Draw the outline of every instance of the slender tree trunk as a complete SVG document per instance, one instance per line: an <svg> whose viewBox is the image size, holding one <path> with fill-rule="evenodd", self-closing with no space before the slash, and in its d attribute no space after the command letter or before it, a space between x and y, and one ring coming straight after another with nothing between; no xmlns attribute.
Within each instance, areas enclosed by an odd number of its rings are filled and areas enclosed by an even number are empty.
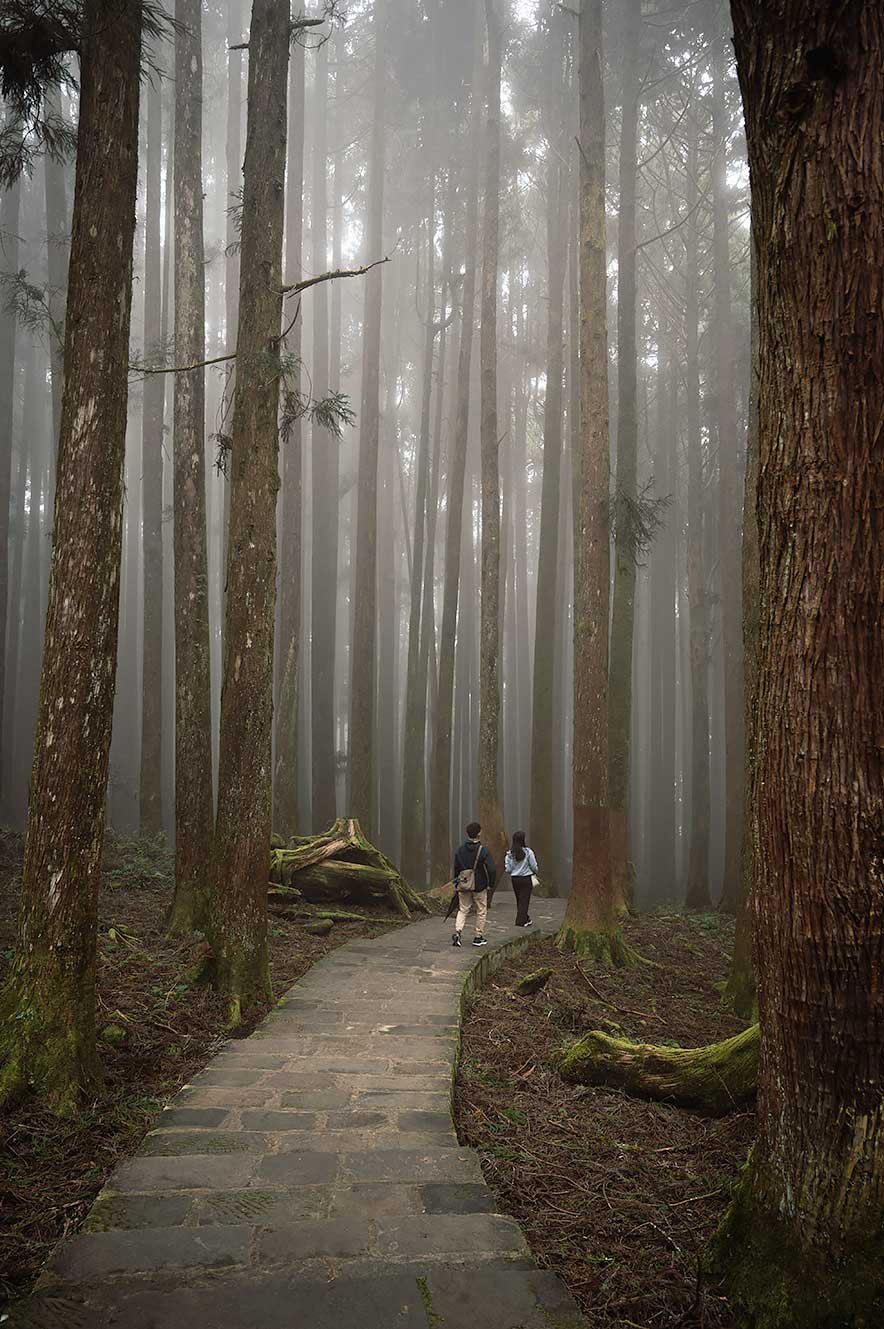
<svg viewBox="0 0 884 1329"><path fill-rule="evenodd" d="M560 603L556 591L559 559L560 501L563 412L564 345L563 336L566 241L566 168L560 157L562 135L555 122L564 118L563 97L553 94L549 113L550 127L546 135L552 147L547 160L547 200L546 221L548 282L546 355L547 373L543 428L543 469L535 625L531 759L531 841L543 870L543 884L559 893L556 872L554 797L554 687L558 634L561 620ZM559 43L551 43L556 54L550 72L550 86L555 89L562 83L562 61ZM517 530L517 539L525 540L526 532Z"/></svg>
<svg viewBox="0 0 884 1329"><path fill-rule="evenodd" d="M356 564L354 629L352 641L350 719L350 810L370 836L377 810L373 806L374 760L373 746L376 682L376 654L378 467L380 418L379 397L382 268L375 268L366 278L363 344L362 395L355 552ZM373 85L372 131L369 160L366 247L367 262L379 258L383 243L386 52L386 0L376 0L374 18L375 51Z"/></svg>
<svg viewBox="0 0 884 1329"><path fill-rule="evenodd" d="M424 555L429 479L431 412L434 350L437 328L435 322L435 166L431 164L428 184L426 266L423 360L421 368L421 407L415 500L412 570L410 593L403 752L401 866L406 880L421 886L425 876L425 793L423 771L424 731L426 722L426 672L421 670L421 627L424 581ZM424 694L423 704L419 693L422 681Z"/></svg>
<svg viewBox="0 0 884 1329"><path fill-rule="evenodd" d="M47 239L48 303L52 326L49 335L52 405L53 445L50 461L49 511L54 500L55 455L60 427L63 381L63 353L64 319L70 239L64 163L47 151L44 156ZM46 115L60 124L63 118L60 87L51 83L46 90Z"/></svg>
<svg viewBox="0 0 884 1329"><path fill-rule="evenodd" d="M162 496L166 375L157 374L146 377L143 392L142 448L143 506L143 638L140 792L140 823L142 832L154 836L163 828L162 788L163 646L163 601ZM147 127L145 273L144 348L145 358L155 358L161 353L162 311L161 201L162 139L162 101L159 80L154 78L147 86Z"/></svg>
<svg viewBox="0 0 884 1329"><path fill-rule="evenodd" d="M110 23L108 0L85 0L84 23L88 38L81 50L79 134L65 354L65 372L51 574L17 946L2 1001L0 1097L30 1088L57 1111L71 1114L99 1077L95 1046L95 959L98 893L115 675L119 596L128 351L137 174L141 3L123 0L113 3Z"/></svg>
<svg viewBox="0 0 884 1329"><path fill-rule="evenodd" d="M714 290L715 383L719 462L719 522L722 650L724 667L725 791L724 822L724 869L720 907L727 912L736 912L740 893L745 784L745 754L740 541L742 507L738 473L738 443L733 363L734 345L730 284L729 222L727 183L727 109L724 89L726 49L724 38L717 36L713 53L713 129L714 151L712 169Z"/></svg>
<svg viewBox="0 0 884 1329"><path fill-rule="evenodd" d="M458 612L465 478L469 425L472 350L474 330L478 235L479 156L477 146L481 104L477 78L474 78L473 103L465 149L467 155L466 206L464 241L464 274L462 288L462 318L456 382L456 405L454 429L449 449L447 474L445 564L437 694L431 778L431 871L434 882L443 882L449 879L451 856L451 803L450 794L454 689L455 644L458 633Z"/></svg>
<svg viewBox="0 0 884 1329"><path fill-rule="evenodd" d="M488 45L487 103L480 353L481 371L481 597L479 750L478 755L478 807L484 842L502 873L506 842L498 783L498 764L500 708L500 490L497 385L497 327L500 190L500 96L502 44L499 22L492 0L484 0Z"/></svg>
<svg viewBox="0 0 884 1329"><path fill-rule="evenodd" d="M636 323L636 188L641 0L626 0L623 37L624 60L619 165L617 341L617 422L615 558L609 677L609 796L611 808L611 868L619 905L625 906L630 894L629 801L632 678L636 569L635 531L627 513L637 498L637 445L638 437Z"/></svg>
<svg viewBox="0 0 884 1329"><path fill-rule="evenodd" d="M205 370L201 368L174 374L174 570L175 638L175 892L168 920L169 930L187 932L203 925L209 916L206 895L213 820L211 688L205 473ZM202 45L200 0L176 0L175 73L175 236L174 315L176 362L181 365L199 364L205 357L205 299L202 154Z"/></svg>
<svg viewBox="0 0 884 1329"><path fill-rule="evenodd" d="M580 190L580 444L577 466L577 504L575 516L573 811L574 815L572 887L558 945L601 959L622 960L625 953L617 922L617 899L611 872L607 775L608 750L607 717L609 563L609 468L605 214L605 162L601 0L582 0L579 22Z"/></svg>
<svg viewBox="0 0 884 1329"><path fill-rule="evenodd" d="M236 218L241 215L243 179L242 114L243 80L242 20L243 0L227 0L227 95L225 148L227 211L225 234L225 314L226 354L235 354L237 347L241 258L241 231ZM222 652L225 627L226 583L230 497L230 476L223 476L223 510L221 521L222 612L221 617ZM235 389L235 361L228 370L227 399L232 402ZM228 418L222 427L224 434L229 433L230 423Z"/></svg>
<svg viewBox="0 0 884 1329"><path fill-rule="evenodd" d="M5 308L5 299L0 308L0 718L4 713L4 700L6 684L8 583L10 518L10 505L17 321L14 312ZM2 252L3 268L8 274L19 271L19 225L21 205L21 184L17 181L4 195L0 204L0 234L3 238ZM10 715L10 725L15 721Z"/></svg>
<svg viewBox="0 0 884 1329"><path fill-rule="evenodd" d="M884 660L879 610L884 563L880 468L880 422L884 413L884 328L880 316L884 199L884 10L853 0L834 14L829 3L733 1L735 44L745 107L758 271L760 625L752 792L754 854L753 893L762 1039L758 1139L715 1248L726 1289L744 1319L776 1329L812 1329L880 1324L884 1305L880 1255L884 1226L884 1149L881 1105L884 1029L880 810L884 737L880 691Z"/></svg>
<svg viewBox="0 0 884 1329"><path fill-rule="evenodd" d="M312 767L313 771L312 818L315 831L323 830L336 816L335 761L335 689L339 488L339 442L330 432L314 422L311 433L312 509L311 693ZM315 274L327 270L328 222L328 46L322 45L316 55L313 103L312 262ZM315 396L325 396L329 386L329 333L328 286L320 285L310 295L313 307L313 342L312 389Z"/></svg>
<svg viewBox="0 0 884 1329"><path fill-rule="evenodd" d="M287 97L290 27L288 6L273 0L254 0L250 33L236 393L233 422L231 500L227 577L228 593L221 714L218 809L215 830L213 866L216 894L212 925L216 985L228 999L230 1021L235 1024L250 1004L271 997L266 912L267 857L272 827L272 774L271 751L276 570L276 498L279 485L277 416L279 407Z"/></svg>
<svg viewBox="0 0 884 1329"><path fill-rule="evenodd" d="M298 725L301 615L302 423L297 418L283 447L282 504L282 529L280 559L280 673L274 781L274 829L285 837L293 835L298 827ZM301 280L302 261L304 146L305 61L303 46L296 43L290 60L288 114L288 158L286 174L285 268L287 285ZM299 317L289 336L289 349L296 362L301 361L301 321Z"/></svg>
<svg viewBox="0 0 884 1329"><path fill-rule="evenodd" d="M691 700L691 787L686 905L689 910L710 908L709 865L710 794L708 690L708 630L703 559L703 499L704 471L700 416L699 324L699 226L696 214L698 190L698 125L693 117L689 125L686 195L685 285L687 473L687 506L688 510L687 563Z"/></svg>

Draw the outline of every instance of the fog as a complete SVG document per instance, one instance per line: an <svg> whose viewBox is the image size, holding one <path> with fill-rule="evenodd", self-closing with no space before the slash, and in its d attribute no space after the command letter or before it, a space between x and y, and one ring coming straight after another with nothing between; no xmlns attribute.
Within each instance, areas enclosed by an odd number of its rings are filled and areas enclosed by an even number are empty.
<svg viewBox="0 0 884 1329"><path fill-rule="evenodd" d="M309 411L286 431L281 448L274 738L277 780L284 779L283 743L295 741L297 773L281 832L308 834L351 812L353 682L370 687L370 828L379 847L419 886L446 879L441 845L456 845L479 806L482 529L481 459L483 278L489 271L488 14L480 0L356 0L298 38L289 80L285 282L387 261L364 273L318 283L285 303L300 361L300 390L338 412ZM611 435L611 699L625 699L626 811L635 903L735 901L740 853L731 837L744 799L741 552L746 439L750 424L750 291L748 171L726 5L715 0L607 0L604 34L608 331ZM573 464L578 421L578 117L576 19L567 6L543 0L493 0L501 51L495 376L500 497L500 797L506 830L525 829L550 885L565 892L570 877L573 677ZM174 378L175 342L174 55L171 42L158 42L143 80L118 661L108 804L110 825L121 834L175 832ZM9 512L4 584L1 820L19 828L26 822L53 523L55 441L59 428L65 283L74 165L43 156L0 199L0 517ZM201 776L217 785L228 486L225 459L236 336L242 158L246 129L247 3L202 3L202 169L205 317L205 403L204 456L213 769ZM366 590L359 557L360 449L377 429L377 506L362 511L376 554L376 586ZM76 124L75 84L57 93L59 115ZM446 575L456 551L460 564L446 613ZM466 457L461 497L457 437L465 424ZM298 672L284 680L292 643Z"/></svg>

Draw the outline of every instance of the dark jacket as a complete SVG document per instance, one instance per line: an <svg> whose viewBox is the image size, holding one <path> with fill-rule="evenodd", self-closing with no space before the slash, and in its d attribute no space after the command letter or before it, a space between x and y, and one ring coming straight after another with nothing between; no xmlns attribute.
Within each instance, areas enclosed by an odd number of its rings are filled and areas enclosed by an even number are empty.
<svg viewBox="0 0 884 1329"><path fill-rule="evenodd" d="M494 861L486 847L482 846L476 862L478 842L469 840L458 848L454 857L453 879L455 883L460 872L475 867L476 876L475 880L476 890L493 890L496 882L496 870Z"/></svg>

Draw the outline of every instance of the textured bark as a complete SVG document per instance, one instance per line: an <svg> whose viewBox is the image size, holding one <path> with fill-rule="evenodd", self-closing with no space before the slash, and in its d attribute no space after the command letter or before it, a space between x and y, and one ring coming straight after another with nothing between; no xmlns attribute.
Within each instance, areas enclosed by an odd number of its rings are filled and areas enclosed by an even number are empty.
<svg viewBox="0 0 884 1329"><path fill-rule="evenodd" d="M617 343L617 447L615 483L618 507L636 499L638 429L636 323L636 188L641 0L626 0L623 36L624 61L619 166ZM630 891L630 879L628 831L632 712L632 680L636 569L636 553L629 533L623 521L615 532L615 556L608 696L609 736L608 772L611 813L611 867L615 891L624 908Z"/></svg>
<svg viewBox="0 0 884 1329"><path fill-rule="evenodd" d="M49 511L54 500L55 457L60 427L63 384L63 336L70 237L64 163L48 152L43 157L45 188L47 240L48 307L52 325L49 338L52 414L52 448L50 456ZM51 83L46 90L46 116L60 123L63 119L60 87Z"/></svg>
<svg viewBox="0 0 884 1329"><path fill-rule="evenodd" d="M574 597L573 873L567 911L559 935L559 946L618 961L624 958L617 920L617 902L611 871L609 830L607 704L609 570L608 479L609 471L605 221L605 162L601 0L582 0L579 23L580 253L580 435L576 466Z"/></svg>
<svg viewBox="0 0 884 1329"><path fill-rule="evenodd" d="M283 446L282 505L279 594L279 666L280 672L274 778L273 824L276 831L285 836L295 833L298 822L298 729L301 616L302 446L302 423L296 419ZM288 113L288 157L286 173L285 270L287 285L299 282L302 274L305 66L304 47L298 42L292 50L289 74ZM288 350L299 363L301 356L301 321L299 317L288 336Z"/></svg>
<svg viewBox="0 0 884 1329"><path fill-rule="evenodd" d="M157 834L163 827L162 789L163 649L163 562L162 533L163 433L166 386L166 375L157 374L146 377L143 392L142 445L142 479L143 633L140 790L140 824L143 834ZM161 191L162 102L159 78L147 84L147 126L145 267L144 278L144 356L156 356L160 348L162 327Z"/></svg>
<svg viewBox="0 0 884 1329"><path fill-rule="evenodd" d="M235 354L237 346L241 260L240 233L236 219L241 209L243 181L242 173L243 161L242 133L243 111L243 69L242 30L243 0L227 0L227 89L225 155L227 211L225 234L225 329L226 353ZM221 621L222 655L224 633L226 629L225 612L227 588L224 573L227 563L231 480L225 476L223 483L223 511L221 519L220 563L222 570L222 608ZM228 367L227 394L231 400L235 387L235 361Z"/></svg>
<svg viewBox="0 0 884 1329"><path fill-rule="evenodd" d="M724 668L725 816L724 868L720 906L725 912L735 913L740 893L745 792L745 751L740 540L742 506L738 470L738 442L734 376L734 343L730 285L729 221L727 182L727 110L724 87L728 49L726 39L717 37L713 52L713 131L714 149L712 167L714 296L713 319L715 366L714 374L718 439L719 479L718 505L722 651Z"/></svg>
<svg viewBox="0 0 884 1329"><path fill-rule="evenodd" d="M682 1107L699 1108L714 1115L725 1115L755 1098L758 1075L760 1037L757 1023L740 1034L716 1044L691 1049L633 1043L596 1031L588 1033L570 1047L563 1058L560 1072L567 1080L581 1084L610 1086L639 1097L674 1103Z"/></svg>
<svg viewBox="0 0 884 1329"><path fill-rule="evenodd" d="M880 850L882 713L880 691L884 655L879 615L884 553L880 491L880 424L884 407L881 247L884 240L884 10L855 0L834 12L827 2L733 0L735 42L746 115L758 273L760 627L753 773L753 895L762 1043L758 1142L716 1246L715 1263L743 1316L770 1329L800 1329L881 1323L884 1304L880 1257L884 1215L881 1085L884 1078L884 924Z"/></svg>
<svg viewBox="0 0 884 1329"><path fill-rule="evenodd" d="M233 423L230 523L227 575L227 616L221 710L218 805L213 851L214 890L212 929L216 985L228 1000L230 1021L235 1024L250 1005L271 995L266 933L266 849L271 837L272 805L271 745L276 567L276 501L279 484L277 419L280 393L280 344L286 148L286 101L289 53L289 13L274 0L254 0L250 33L236 393Z"/></svg>
<svg viewBox="0 0 884 1329"><path fill-rule="evenodd" d="M710 908L709 870L710 793L708 687L708 629L705 570L703 560L703 506L704 468L700 418L699 318L699 226L696 212L698 192L698 124L692 117L689 127L685 206L688 217L685 229L686 444L687 460L687 579L691 713L690 788L690 819L688 829L688 871L684 903L689 910Z"/></svg>
<svg viewBox="0 0 884 1329"><path fill-rule="evenodd" d="M567 169L562 159L563 146L560 125L564 120L563 96L555 92L547 109L548 125L545 132L551 148L547 160L547 308L546 353L547 371L543 423L543 466L535 623L530 773L531 777L530 818L532 843L544 873L544 886L557 894L555 841L554 766L555 754L554 694L557 642L562 616L556 589L559 559L560 503L563 417L564 342L563 337L567 207L566 202ZM562 52L560 43L550 39L549 87L556 90L562 85ZM524 542L526 532L516 524L516 541ZM517 621L517 631L527 632L527 625Z"/></svg>
<svg viewBox="0 0 884 1329"><path fill-rule="evenodd" d="M4 300L0 309L0 720L4 714L4 700L6 689L7 623L11 475L16 343L17 322L14 313L6 309ZM17 182L5 192L0 203L0 236L4 237L0 256L5 272L14 273L19 270L19 223L21 203L21 184ZM10 716L10 732L15 717ZM4 734L4 746L10 738Z"/></svg>
<svg viewBox="0 0 884 1329"><path fill-rule="evenodd" d="M311 672L312 823L317 829L334 819L336 812L334 687L335 683L339 488L339 443L333 435L314 423L311 433L312 507ZM314 274L327 270L328 220L328 64L327 45L317 51L313 94L312 263ZM328 286L320 285L311 294L313 317L312 392L322 397L329 388L329 331Z"/></svg>
<svg viewBox="0 0 884 1329"><path fill-rule="evenodd" d="M210 857L212 829L212 736L205 467L205 370L200 368L174 374L174 596L175 618L175 890L168 920L169 930L186 932L203 925L208 917L206 872ZM202 45L200 0L176 0L174 176L175 220L174 335L176 362L181 365L199 364L205 357L205 301L202 152Z"/></svg>
<svg viewBox="0 0 884 1329"><path fill-rule="evenodd" d="M17 947L2 999L0 1098L30 1086L56 1111L74 1112L81 1094L95 1086L98 1070L95 1049L95 956L98 892L115 675L119 596L128 349L137 171L141 5L123 0L113 4L113 22L108 22L108 0L87 0L84 18L88 38L81 50L80 113L54 540Z"/></svg>
<svg viewBox="0 0 884 1329"><path fill-rule="evenodd" d="M452 733L456 637L459 633L458 616L465 474L469 425L471 369L477 271L479 160L477 147L479 122L479 90L474 86L470 131L463 147L467 157L464 268L462 292L462 318L456 380L457 392L454 428L449 448L446 517L445 563L437 698L435 711L431 782L431 873L434 884L448 880L451 848L451 805Z"/></svg>
<svg viewBox="0 0 884 1329"><path fill-rule="evenodd" d="M507 845L498 786L500 707L500 490L497 388L497 327L500 190L500 98L502 38L493 0L484 0L488 47L487 102L485 148L483 249L480 348L481 382L481 614L480 637L480 709L478 766L478 807L484 842L501 872Z"/></svg>
<svg viewBox="0 0 884 1329"><path fill-rule="evenodd" d="M354 625L352 644L350 712L350 810L371 833L376 810L373 806L374 764L373 741L376 697L377 505L380 416L379 390L382 295L382 268L376 267L366 278L363 338L362 393L355 556L356 568ZM386 0L376 0L374 16L375 47L373 85L372 128L368 175L368 213L366 233L366 262L379 258L383 240L384 184L384 114L387 71L385 53Z"/></svg>

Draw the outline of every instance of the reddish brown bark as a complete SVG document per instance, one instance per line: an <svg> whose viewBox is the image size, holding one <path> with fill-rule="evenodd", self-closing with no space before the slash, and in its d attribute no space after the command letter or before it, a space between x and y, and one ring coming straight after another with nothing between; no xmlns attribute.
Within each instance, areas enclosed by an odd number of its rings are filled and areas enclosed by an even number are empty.
<svg viewBox="0 0 884 1329"><path fill-rule="evenodd" d="M17 948L2 1002L0 1098L30 1086L56 1110L72 1112L82 1092L94 1084L98 1071L95 1050L95 953L98 893L115 678L121 549L128 350L136 192L141 6L136 0L114 0L112 22L108 22L108 0L86 0L84 20L88 38L82 46L79 131L65 352L65 369L51 573Z"/></svg>
<svg viewBox="0 0 884 1329"><path fill-rule="evenodd" d="M717 1248L728 1289L745 1315L776 1329L880 1324L884 1303L880 1254L884 1227L884 1146L880 1089L884 1078L884 901L881 856L884 637L879 630L884 549L880 448L884 403L881 251L884 228L884 9L854 0L834 10L825 0L732 1L735 41L746 115L758 267L760 624L752 804L755 808L753 893L762 1039L758 1142Z"/></svg>

